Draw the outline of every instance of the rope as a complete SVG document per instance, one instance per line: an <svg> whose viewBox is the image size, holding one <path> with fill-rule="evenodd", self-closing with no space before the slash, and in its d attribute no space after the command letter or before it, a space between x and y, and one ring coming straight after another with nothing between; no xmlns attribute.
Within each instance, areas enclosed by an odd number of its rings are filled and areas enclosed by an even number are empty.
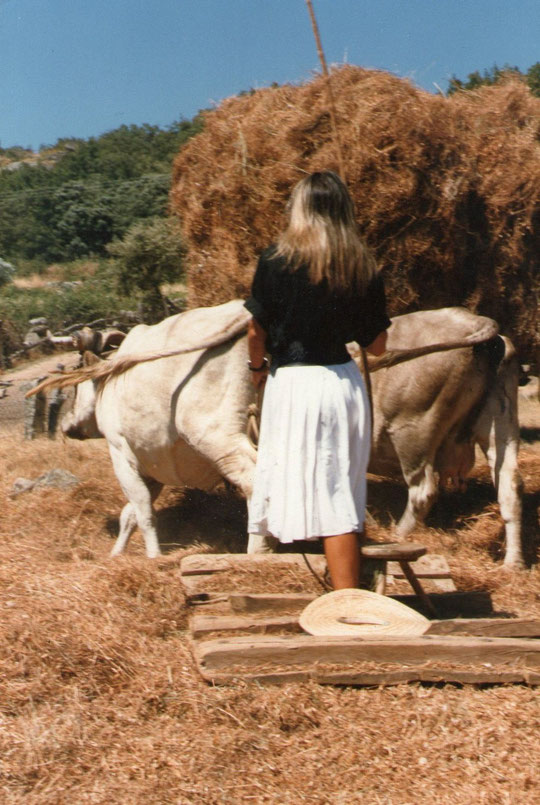
<svg viewBox="0 0 540 805"><path fill-rule="evenodd" d="M306 565L311 573L318 582L322 588L325 592L329 592L333 590L333 587L326 582L323 578L321 578L311 565L309 562L305 553L302 553L302 555Z"/></svg>

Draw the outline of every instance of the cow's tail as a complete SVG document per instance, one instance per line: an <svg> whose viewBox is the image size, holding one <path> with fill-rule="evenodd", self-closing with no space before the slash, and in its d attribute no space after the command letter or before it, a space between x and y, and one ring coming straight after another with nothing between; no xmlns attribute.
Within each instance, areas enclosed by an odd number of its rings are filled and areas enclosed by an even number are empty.
<svg viewBox="0 0 540 805"><path fill-rule="evenodd" d="M459 340L439 343L406 349L390 349L380 356L368 358L368 366L371 373L384 368L388 368L403 362L434 353L469 347L491 341L498 335L498 325L494 320L488 319L485 324L476 331L465 338Z"/></svg>
<svg viewBox="0 0 540 805"><path fill-rule="evenodd" d="M245 332L251 316L247 310L241 310L239 314L232 319L223 330L213 336L192 345L173 350L156 353L126 355L112 360L103 361L68 372L57 372L27 392L25 396L29 397L39 392L53 388L64 388L77 385L87 380L96 380L100 385L124 373L138 364L200 351L204 351L224 344Z"/></svg>

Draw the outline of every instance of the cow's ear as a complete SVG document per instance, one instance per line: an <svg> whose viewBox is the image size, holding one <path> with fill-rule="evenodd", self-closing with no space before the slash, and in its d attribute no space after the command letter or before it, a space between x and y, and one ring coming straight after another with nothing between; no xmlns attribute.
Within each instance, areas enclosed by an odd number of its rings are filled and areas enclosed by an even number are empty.
<svg viewBox="0 0 540 805"><path fill-rule="evenodd" d="M95 355L93 352L86 350L83 354L83 366L91 366L97 363L102 361L102 359Z"/></svg>

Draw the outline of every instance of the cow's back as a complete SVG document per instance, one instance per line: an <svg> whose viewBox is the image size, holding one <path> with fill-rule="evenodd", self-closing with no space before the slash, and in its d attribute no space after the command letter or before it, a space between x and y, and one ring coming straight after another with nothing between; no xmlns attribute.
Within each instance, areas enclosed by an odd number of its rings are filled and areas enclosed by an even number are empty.
<svg viewBox="0 0 540 805"><path fill-rule="evenodd" d="M245 337L238 337L218 346L138 364L123 374L108 381L102 391L96 412L100 429L109 442L123 449L128 448L136 458L140 473L172 486L186 485L201 488L212 488L222 477L205 446L211 436L218 450L225 450L226 441L233 445L239 431L244 432L248 406L254 397L246 368L247 350ZM191 347L208 340L222 332L232 320L242 316L243 303L240 299L217 307L192 310L166 319L155 326L134 328L122 344L120 355L147 354Z"/></svg>
<svg viewBox="0 0 540 805"><path fill-rule="evenodd" d="M484 346L433 353L372 374L374 410L374 452L370 469L374 472L395 474L408 468L413 472L415 467L427 459L433 461L438 450L451 433L462 427L469 417L473 417L485 394L490 374L490 356ZM445 308L440 310L416 312L393 318L388 334L388 349L401 349L463 339L479 330L487 320L461 308Z"/></svg>

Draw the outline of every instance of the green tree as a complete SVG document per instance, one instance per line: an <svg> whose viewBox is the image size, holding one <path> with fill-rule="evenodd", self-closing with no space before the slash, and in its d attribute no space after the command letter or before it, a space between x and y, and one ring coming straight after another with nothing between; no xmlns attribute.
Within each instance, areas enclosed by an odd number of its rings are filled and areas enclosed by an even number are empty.
<svg viewBox="0 0 540 805"><path fill-rule="evenodd" d="M540 97L540 61L534 64L528 69L527 74L527 82L531 91L535 96Z"/></svg>
<svg viewBox="0 0 540 805"><path fill-rule="evenodd" d="M177 225L169 219L155 218L144 221L139 221L131 226L122 240L115 240L107 247L109 254L114 258L120 287L123 293L140 292L143 321L153 323L164 318L168 313L161 291L162 284L179 280L183 274L182 262L184 254L184 250Z"/></svg>
<svg viewBox="0 0 540 805"><path fill-rule="evenodd" d="M448 95L452 95L456 92L463 90L475 90L482 86L488 86L493 85L509 77L518 78L528 85L532 93L540 98L540 62L537 62L529 68L525 75L520 71L518 67L506 64L504 67L500 68L496 65L489 69L484 70L482 73L475 71L469 74L466 81L461 80L454 75L450 80L448 90Z"/></svg>
<svg viewBox="0 0 540 805"><path fill-rule="evenodd" d="M166 215L173 159L186 141L203 128L202 116L198 115L191 121L181 120L164 129L146 124L142 126L125 126L86 141L78 139L60 139L55 146L42 146L38 155L21 148L0 150L0 255L13 262L29 261L33 263L62 262L86 256L102 256L106 254L106 245L116 238L121 238L136 221ZM23 163L10 168L9 160Z"/></svg>
<svg viewBox="0 0 540 805"><path fill-rule="evenodd" d="M12 281L15 270L13 266L8 262L0 259L0 287L6 285Z"/></svg>

